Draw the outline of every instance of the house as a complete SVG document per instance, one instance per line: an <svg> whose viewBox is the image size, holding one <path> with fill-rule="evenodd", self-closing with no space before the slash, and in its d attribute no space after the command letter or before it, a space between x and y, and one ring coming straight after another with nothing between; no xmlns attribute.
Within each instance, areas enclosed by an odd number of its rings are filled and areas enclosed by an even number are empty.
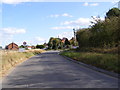
<svg viewBox="0 0 120 90"><path fill-rule="evenodd" d="M66 43L65 42L67 38L64 37L61 41L62 43Z"/></svg>
<svg viewBox="0 0 120 90"><path fill-rule="evenodd" d="M27 46L27 49L30 50L33 48L31 46Z"/></svg>
<svg viewBox="0 0 120 90"><path fill-rule="evenodd" d="M10 50L18 50L19 49L18 45L13 42L11 43L5 47L5 49Z"/></svg>
<svg viewBox="0 0 120 90"><path fill-rule="evenodd" d="M35 46L27 46L27 49L32 50L30 49L35 49Z"/></svg>

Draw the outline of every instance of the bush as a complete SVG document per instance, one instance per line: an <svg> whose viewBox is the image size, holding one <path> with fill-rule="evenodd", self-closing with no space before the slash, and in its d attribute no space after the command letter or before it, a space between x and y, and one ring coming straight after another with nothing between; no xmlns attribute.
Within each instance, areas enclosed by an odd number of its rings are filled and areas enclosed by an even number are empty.
<svg viewBox="0 0 120 90"><path fill-rule="evenodd" d="M43 45L38 45L37 44L36 48L42 49L46 47Z"/></svg>

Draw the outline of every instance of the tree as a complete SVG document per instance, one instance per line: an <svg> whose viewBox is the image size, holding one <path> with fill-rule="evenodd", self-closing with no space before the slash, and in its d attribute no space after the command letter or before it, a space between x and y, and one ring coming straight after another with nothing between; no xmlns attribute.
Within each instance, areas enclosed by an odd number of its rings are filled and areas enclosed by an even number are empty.
<svg viewBox="0 0 120 90"><path fill-rule="evenodd" d="M68 39L66 37L64 45L65 48L69 48L70 47L70 43Z"/></svg>
<svg viewBox="0 0 120 90"><path fill-rule="evenodd" d="M110 9L106 14L107 19L108 18L115 17L119 17L120 15L120 10L117 8L114 8Z"/></svg>
<svg viewBox="0 0 120 90"><path fill-rule="evenodd" d="M119 14L112 14L113 12L117 12L115 11L110 11L113 10L114 10L114 8L110 10L105 14L107 15L107 13L109 18L106 18L106 19L102 21L103 20L97 20L97 22L89 28L81 29L77 31L77 35L76 35L79 45L79 47L98 47L102 48L103 47L108 48L115 47L119 46L120 42L120 16L117 15ZM109 11L109 15L108 13Z"/></svg>
<svg viewBox="0 0 120 90"><path fill-rule="evenodd" d="M61 48L62 48L62 46L61 39L57 38L55 38L51 37L48 43L48 49L56 49L54 50Z"/></svg>
<svg viewBox="0 0 120 90"><path fill-rule="evenodd" d="M55 38L51 37L48 43L48 49L52 49L53 45L52 40L53 42L53 39Z"/></svg>
<svg viewBox="0 0 120 90"><path fill-rule="evenodd" d="M42 49L46 46L43 45L36 45L36 48Z"/></svg>
<svg viewBox="0 0 120 90"><path fill-rule="evenodd" d="M0 46L0 49L2 49L2 46Z"/></svg>
<svg viewBox="0 0 120 90"><path fill-rule="evenodd" d="M70 45L70 43L68 39L66 37L65 44L66 45Z"/></svg>
<svg viewBox="0 0 120 90"><path fill-rule="evenodd" d="M19 46L19 48L26 48L24 47L26 46L23 45Z"/></svg>

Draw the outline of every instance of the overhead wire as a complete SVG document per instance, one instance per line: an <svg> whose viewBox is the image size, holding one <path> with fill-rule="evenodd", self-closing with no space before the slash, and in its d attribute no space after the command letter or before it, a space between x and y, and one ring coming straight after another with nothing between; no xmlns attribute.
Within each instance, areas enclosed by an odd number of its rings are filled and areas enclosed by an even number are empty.
<svg viewBox="0 0 120 90"><path fill-rule="evenodd" d="M120 2L116 2L115 4L109 7L109 9L107 9L98 15L99 17L103 15L108 11L106 10L109 10L118 4Z"/></svg>

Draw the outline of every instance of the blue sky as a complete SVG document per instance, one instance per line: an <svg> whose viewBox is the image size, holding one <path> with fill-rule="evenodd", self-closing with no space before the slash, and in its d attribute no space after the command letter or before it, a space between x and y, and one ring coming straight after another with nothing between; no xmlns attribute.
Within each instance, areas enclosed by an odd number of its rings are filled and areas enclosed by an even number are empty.
<svg viewBox="0 0 120 90"><path fill-rule="evenodd" d="M99 15L103 20L106 11L113 7L116 7L115 3L111 2L26 2L24 3L16 3L18 4L10 3L3 3L2 6L2 25L0 31L0 37L2 38L0 44L0 46L4 46L10 44L8 43L14 42L19 45L22 45L22 42L26 41L28 45L32 45L41 44L48 41L50 37L59 37L57 36L61 37L59 38L66 37L70 39L73 35L72 29L75 28L75 29L88 27L92 18L90 17L93 16L97 16Z"/></svg>

